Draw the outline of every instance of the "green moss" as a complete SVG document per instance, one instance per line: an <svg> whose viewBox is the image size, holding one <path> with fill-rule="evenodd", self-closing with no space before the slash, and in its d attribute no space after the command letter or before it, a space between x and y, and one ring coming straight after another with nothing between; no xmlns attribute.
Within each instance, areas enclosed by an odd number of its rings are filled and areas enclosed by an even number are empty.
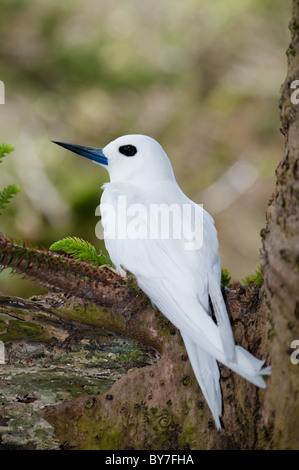
<svg viewBox="0 0 299 470"><path fill-rule="evenodd" d="M103 309L91 303L87 305L86 304L82 305L78 304L74 307L72 304L71 312L71 316L72 320L77 320L81 323L84 323L95 326L101 326L101 318L105 317L105 324L108 330L111 326L111 329L117 329L117 321L122 322L125 320L119 315L117 319L115 315L109 314L111 313L104 308ZM66 318L70 307L67 301L64 306L63 312L66 312ZM111 324L109 324L109 316L111 319ZM61 317L61 312L59 314Z"/></svg>
<svg viewBox="0 0 299 470"><path fill-rule="evenodd" d="M243 284L247 285L248 286L253 283L255 285L258 287L261 287L264 281L264 277L263 275L261 266L258 266L254 274L248 276L243 279L242 280Z"/></svg>
<svg viewBox="0 0 299 470"><path fill-rule="evenodd" d="M268 338L270 341L274 341L273 340L277 334L274 328L274 325L272 325L272 326L268 333Z"/></svg>
<svg viewBox="0 0 299 470"><path fill-rule="evenodd" d="M121 432L112 432L107 435L106 432L102 432L99 434L97 434L94 440L95 444L92 445L91 449L112 450L114 450L120 448L120 443L122 442L123 436Z"/></svg>
<svg viewBox="0 0 299 470"><path fill-rule="evenodd" d="M59 436L60 432L64 441L70 438L70 442L74 442L74 436L79 448L86 450L113 450L122 448L125 441L130 447L130 434L132 431L132 441L135 441L135 429L128 427L120 427L118 431L114 431L109 422L105 418L97 408L91 416L90 411L94 409L92 405L87 409L84 405L84 411L79 418L69 421L67 415L65 419L66 423L59 420L59 429L55 428ZM147 423L147 432L143 442L140 442L140 448L157 448L157 444L162 449L177 449L177 428L172 415L167 409L156 407L150 408L142 403L132 409L128 409L125 405L121 410L122 416L130 416L130 419L138 420L138 415L142 415L142 420ZM84 444L80 444L82 434L85 437Z"/></svg>
<svg viewBox="0 0 299 470"><path fill-rule="evenodd" d="M152 407L150 410L152 414L156 414L158 412L158 408L156 407Z"/></svg>
<svg viewBox="0 0 299 470"><path fill-rule="evenodd" d="M0 320L0 334L5 331L7 330L7 325L1 318Z"/></svg>
<svg viewBox="0 0 299 470"><path fill-rule="evenodd" d="M227 268L222 268L221 273L221 286L224 287L231 287L231 277Z"/></svg>
<svg viewBox="0 0 299 470"><path fill-rule="evenodd" d="M190 426L183 429L182 434L180 438L180 444L179 448L182 449L188 445L191 450L192 448L192 444L194 440L194 436L196 435L196 430L194 427Z"/></svg>
<svg viewBox="0 0 299 470"><path fill-rule="evenodd" d="M86 450L114 450L119 448L123 437L120 431L113 432L112 428L108 434L106 429L109 428L109 423L103 418L100 420L95 419L94 413L91 413L92 409L86 409L84 414L80 418L79 420L73 421L69 426L65 423L61 423L63 427L63 439L68 438L68 434L65 434L66 429L70 435L68 440L73 441L73 435L79 436L83 435L87 436L86 442L84 439L84 444L81 448L79 437L78 444L78 448ZM59 436L59 429L57 429L58 433Z"/></svg>
<svg viewBox="0 0 299 470"><path fill-rule="evenodd" d="M126 273L126 285L130 293L134 295L140 293L140 289L138 285L137 279L135 275L122 266Z"/></svg>
<svg viewBox="0 0 299 470"><path fill-rule="evenodd" d="M6 324L2 319L0 325L0 330L1 332L0 337L3 342L19 340L24 340L32 342L46 342L50 339L48 335L41 325L27 321L18 320L14 319L9 319Z"/></svg>
<svg viewBox="0 0 299 470"><path fill-rule="evenodd" d="M186 386L190 386L191 384L191 380L190 376L185 376L182 380L183 385Z"/></svg>
<svg viewBox="0 0 299 470"><path fill-rule="evenodd" d="M49 436L49 432L48 428L47 430L39 428L36 428L34 432L36 438L40 441L46 441L46 440Z"/></svg>
<svg viewBox="0 0 299 470"><path fill-rule="evenodd" d="M162 313L158 318L158 325L160 328L161 332L163 332L163 334L166 334L166 337L169 337L171 333L170 334L170 329L171 323Z"/></svg>

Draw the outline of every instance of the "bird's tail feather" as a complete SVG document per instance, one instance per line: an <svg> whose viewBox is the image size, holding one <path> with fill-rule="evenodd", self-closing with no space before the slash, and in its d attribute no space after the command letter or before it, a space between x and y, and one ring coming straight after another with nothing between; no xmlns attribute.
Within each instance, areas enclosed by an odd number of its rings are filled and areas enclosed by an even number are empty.
<svg viewBox="0 0 299 470"><path fill-rule="evenodd" d="M222 397L219 378L220 376L218 365L216 359L197 344L185 334L181 332L188 355L195 375L202 392L207 402L213 416L217 429L220 430L221 428L220 418L222 413ZM262 376L271 374L271 367L261 368L265 361L258 359L242 347L236 346L235 362L231 363L222 362L228 367L258 387L265 388L266 384Z"/></svg>
<svg viewBox="0 0 299 470"><path fill-rule="evenodd" d="M232 341L230 337L227 345L223 339L224 335L228 330L228 322L219 317L227 315L226 307L223 312L218 311L217 316L221 324L222 329L215 323L209 315L207 306L201 304L198 298L188 297L188 310L186 310L186 297L182 295L181 298L176 290L176 295L165 297L162 283L155 285L156 291L161 293L156 303L158 307L167 317L171 322L179 328L184 340L189 357L197 379L204 395L208 402L216 422L218 413L221 408L212 403L217 403L217 399L212 399L213 394L216 396L217 385L211 385L214 380L215 384L219 378L216 381L216 366L219 375L218 367L216 360L223 364L258 387L265 388L266 384L261 375L268 375L272 372L270 367L262 368L265 361L257 358L240 346L233 346L235 352L231 355ZM217 308L221 308L223 303L216 299ZM208 380L208 371L211 367L212 372ZM229 347L230 353L226 354ZM151 298L151 292L147 293ZM146 292L142 285L140 287Z"/></svg>
<svg viewBox="0 0 299 470"><path fill-rule="evenodd" d="M223 361L224 366L225 365L252 383L259 387L264 388L266 387L266 383L262 377L262 375L271 375L271 368L270 366L263 368L262 367L265 361L258 359L254 356L248 351L240 346L235 346L236 357L234 362L229 362Z"/></svg>
<svg viewBox="0 0 299 470"><path fill-rule="evenodd" d="M223 342L223 337L221 334L221 328L215 324L202 305L197 300L193 304L189 298L190 312L197 312L189 317L191 321L182 323L178 314L175 315L174 322L172 319L173 315L176 311L175 307L169 314L170 320L179 328L181 332L208 354L226 366L257 386L265 388L266 384L261 375L271 375L271 367L262 367L265 361L257 358L244 348L240 346L233 345L234 350L233 354L227 354L227 344ZM229 341L229 349L231 349L231 338ZM209 334L205 334L204 327L208 333ZM226 309L223 315L227 314Z"/></svg>
<svg viewBox="0 0 299 470"><path fill-rule="evenodd" d="M192 327L186 323L183 325L177 323L177 325L183 335L188 338L197 345L209 355L257 386L265 388L266 384L261 375L271 375L271 367L263 367L265 361L257 358L241 346L234 346L235 352L234 350L233 360L230 360L227 356L224 346L221 340L219 328L217 326L211 319L210 321L210 338L208 339L206 335L204 335L201 328L193 323Z"/></svg>
<svg viewBox="0 0 299 470"><path fill-rule="evenodd" d="M183 340L195 375L200 387L214 418L217 429L221 429L220 417L222 413L222 398L219 380L220 377L219 370L216 360L187 336L182 333Z"/></svg>
<svg viewBox="0 0 299 470"><path fill-rule="evenodd" d="M212 274L209 277L209 292L213 305L215 313L225 356L225 360L221 361L230 368L251 382L260 387L264 388L266 385L261 375L268 375L272 372L270 367L262 369L262 366L265 361L259 360L246 350L239 346L235 346L231 327L224 300L220 288L219 284Z"/></svg>

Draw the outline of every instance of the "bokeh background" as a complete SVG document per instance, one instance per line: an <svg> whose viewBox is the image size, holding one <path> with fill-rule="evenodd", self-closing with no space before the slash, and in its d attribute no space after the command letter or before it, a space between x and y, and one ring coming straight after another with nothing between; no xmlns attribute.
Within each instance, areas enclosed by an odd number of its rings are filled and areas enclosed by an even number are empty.
<svg viewBox="0 0 299 470"><path fill-rule="evenodd" d="M265 222L265 211L275 183L275 169L283 155L283 140L279 130L279 91L286 74L286 51L289 41L288 23L291 15L291 2L278 0L64 0L41 1L33 0L0 0L0 78L5 84L5 104L0 106L0 141L12 144L16 150L0 165L0 188L12 183L19 184L21 191L0 218L0 230L9 235L48 247L55 241L69 235L83 237L101 249L103 245L95 236L95 208L99 203L102 184L108 179L105 170L54 145L50 140L55 140L100 147L122 134L141 133L152 136L162 144L171 159L179 185L190 198L203 205L214 217L219 236L222 264L229 269L233 279L239 279L253 272L259 263L260 231ZM28 296L40 292L39 288L4 271L0 276L0 290L8 294Z"/></svg>

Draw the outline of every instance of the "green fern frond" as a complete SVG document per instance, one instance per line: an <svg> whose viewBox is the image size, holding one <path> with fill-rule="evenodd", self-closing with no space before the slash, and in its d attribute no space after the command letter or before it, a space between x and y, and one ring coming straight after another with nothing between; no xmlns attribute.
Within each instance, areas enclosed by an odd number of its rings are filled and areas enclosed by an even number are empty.
<svg viewBox="0 0 299 470"><path fill-rule="evenodd" d="M259 265L255 271L255 273L246 277L243 279L242 280L243 284L247 285L247 286L253 283L254 284L258 287L261 287L264 281L264 275L263 277L262 267Z"/></svg>
<svg viewBox="0 0 299 470"><path fill-rule="evenodd" d="M0 161L1 163L2 159L14 150L14 147L9 144L3 143L1 144L0 145Z"/></svg>
<svg viewBox="0 0 299 470"><path fill-rule="evenodd" d="M231 277L227 268L222 268L221 273L221 287L229 287L229 289L232 285L230 281L231 281Z"/></svg>
<svg viewBox="0 0 299 470"><path fill-rule="evenodd" d="M16 194L20 192L20 190L19 186L15 185L9 185L1 191L0 192L0 211L5 208L5 206L9 203L11 198L15 196ZM1 215L1 211L0 213Z"/></svg>
<svg viewBox="0 0 299 470"><path fill-rule="evenodd" d="M50 248L51 251L62 251L68 254L69 256L94 265L99 266L106 264L113 266L111 261L108 256L107 256L101 252L97 254L95 247L87 241L77 237L67 237L52 244Z"/></svg>
<svg viewBox="0 0 299 470"><path fill-rule="evenodd" d="M11 198L17 194L20 190L19 186L13 184L8 186L1 191L0 192L0 211L5 208L8 203L9 203ZM14 150L14 147L9 144L3 143L1 144L0 145L0 163L1 163L4 157L5 157ZM1 216L1 211L0 214Z"/></svg>

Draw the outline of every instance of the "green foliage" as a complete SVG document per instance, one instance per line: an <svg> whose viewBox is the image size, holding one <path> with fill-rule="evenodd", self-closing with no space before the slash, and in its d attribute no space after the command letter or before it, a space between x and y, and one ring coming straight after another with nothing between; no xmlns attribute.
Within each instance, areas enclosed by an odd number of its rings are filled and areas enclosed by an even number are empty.
<svg viewBox="0 0 299 470"><path fill-rule="evenodd" d="M87 241L84 240L77 237L67 237L63 239L56 242L51 245L50 250L55 251L62 251L75 258L97 266L100 266L106 264L113 266L111 261L108 256L101 252L97 253L95 247Z"/></svg>
<svg viewBox="0 0 299 470"><path fill-rule="evenodd" d="M242 280L243 284L247 285L247 286L253 283L254 284L258 287L261 287L262 283L263 285L264 278L261 266L259 265L255 271L255 273L246 277L243 279Z"/></svg>
<svg viewBox="0 0 299 470"><path fill-rule="evenodd" d="M13 151L14 151L14 147L9 144L4 143L0 144L0 163L4 157Z"/></svg>
<svg viewBox="0 0 299 470"><path fill-rule="evenodd" d="M227 268L222 268L221 273L221 286L224 287L231 287L231 277Z"/></svg>
<svg viewBox="0 0 299 470"><path fill-rule="evenodd" d="M0 192L0 210L4 209L7 204L9 203L11 198L17 194L20 190L19 186L15 185L9 185ZM1 215L1 211L0 213Z"/></svg>
<svg viewBox="0 0 299 470"><path fill-rule="evenodd" d="M5 208L8 203L9 203L11 198L19 192L20 190L19 186L13 184L8 186L1 191L0 192L0 211ZM0 163L2 162L3 158L4 158L10 153L14 150L14 147L8 144L4 143L0 145Z"/></svg>

